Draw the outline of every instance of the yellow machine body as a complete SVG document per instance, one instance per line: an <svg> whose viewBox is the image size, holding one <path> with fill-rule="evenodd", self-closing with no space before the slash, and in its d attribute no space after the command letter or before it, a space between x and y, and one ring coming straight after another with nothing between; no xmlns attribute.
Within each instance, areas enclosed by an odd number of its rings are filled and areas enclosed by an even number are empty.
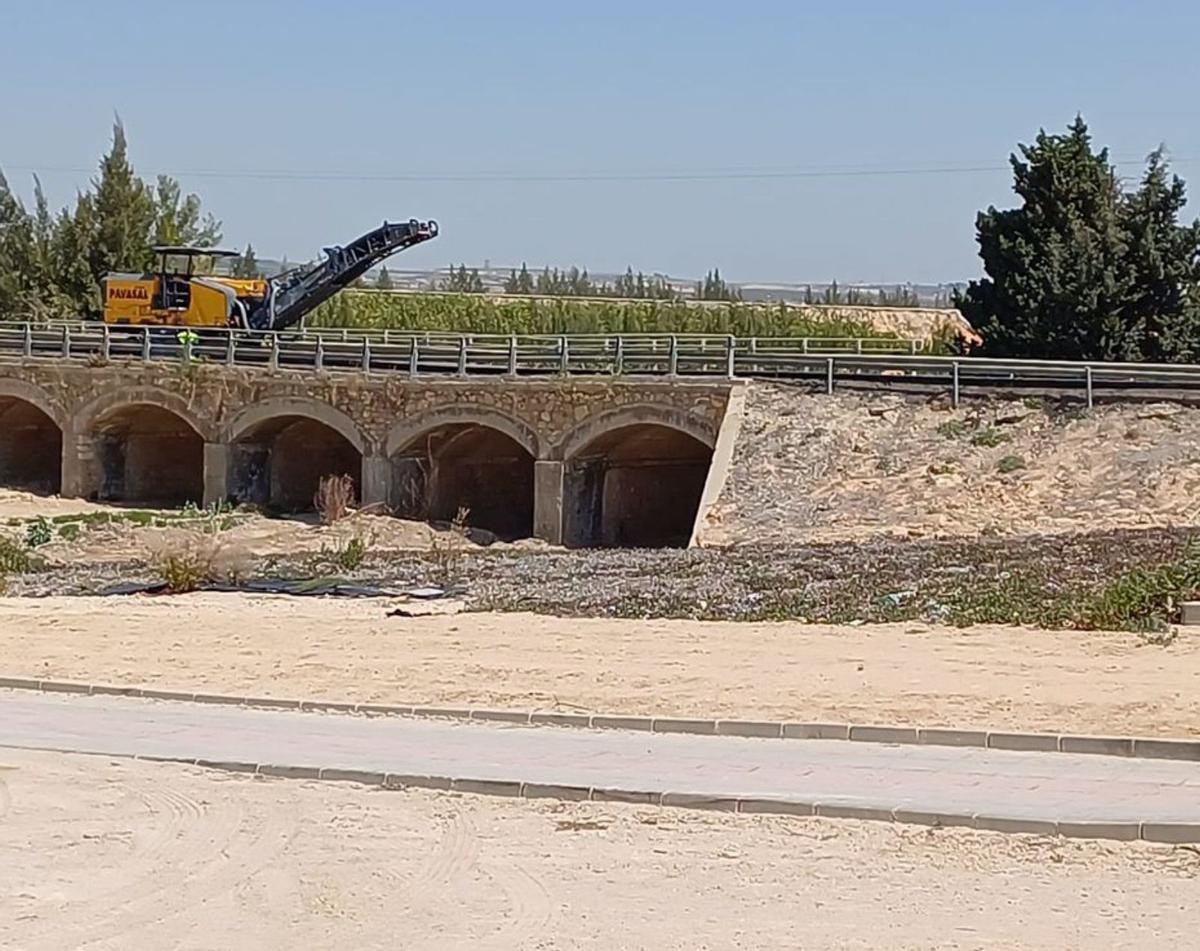
<svg viewBox="0 0 1200 951"><path fill-rule="evenodd" d="M185 326L222 328L242 324L247 308L262 301L268 290L267 280L259 278L248 279L214 275L195 275L193 268L196 258L215 254L211 250L164 248L155 250L160 254L161 266L157 273L140 275L111 273L103 280L104 320L108 324ZM183 258L187 268L179 273L168 268L168 259ZM223 256L229 252L214 252Z"/></svg>

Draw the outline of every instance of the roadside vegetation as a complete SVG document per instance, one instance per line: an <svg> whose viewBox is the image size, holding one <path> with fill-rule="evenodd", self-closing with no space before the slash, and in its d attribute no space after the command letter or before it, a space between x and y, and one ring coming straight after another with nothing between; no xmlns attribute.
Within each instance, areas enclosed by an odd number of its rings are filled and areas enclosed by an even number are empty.
<svg viewBox="0 0 1200 951"><path fill-rule="evenodd" d="M850 319L834 310L783 304L768 305L736 302L700 303L677 300L614 301L565 297L551 298L511 298L455 293L410 294L346 291L321 306L306 322L315 327L508 334L693 333L748 336L853 337L895 339L897 335L877 330L865 321Z"/></svg>
<svg viewBox="0 0 1200 951"><path fill-rule="evenodd" d="M90 594L124 583L162 584L172 591L247 581L339 578L385 590L404 590L431 585L460 587L466 610L527 611L555 616L653 618L853 624L896 622L968 627L975 624L1011 624L1048 629L1104 629L1163 632L1179 620L1180 603L1200 596L1200 533L1183 530L1113 531L1063 536L921 540L883 538L860 543L677 550L527 551L503 547L481 549L467 546L461 520L457 517L429 551L380 549L369 534L358 532L327 546L318 554L256 558L221 543L220 533L196 527L169 531L149 562L104 563L82 568L37 565L37 554L18 542L1 543L0 571L9 575L9 594Z"/></svg>
<svg viewBox="0 0 1200 951"><path fill-rule="evenodd" d="M6 525L23 531L26 544L31 549L56 541L74 542L90 530L109 525L125 525L137 527L165 528L191 525L216 520L222 530L234 527L238 522L240 513L232 506L224 504L202 508L190 503L177 510L114 510L66 514L49 517L39 516L32 519L9 518Z"/></svg>

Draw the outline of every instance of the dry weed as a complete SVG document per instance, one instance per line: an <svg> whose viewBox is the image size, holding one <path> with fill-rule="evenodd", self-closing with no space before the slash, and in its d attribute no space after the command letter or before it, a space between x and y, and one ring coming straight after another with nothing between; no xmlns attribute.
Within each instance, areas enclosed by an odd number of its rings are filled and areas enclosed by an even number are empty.
<svg viewBox="0 0 1200 951"><path fill-rule="evenodd" d="M447 532L436 534L431 540L430 556L434 563L437 575L442 584L448 584L454 581L458 575L466 546L468 509L460 506Z"/></svg>
<svg viewBox="0 0 1200 951"><path fill-rule="evenodd" d="M218 583L236 584L248 575L252 560L249 552L230 543L213 533L189 530L167 531L150 545L152 563L170 592L183 593L193 591L205 584Z"/></svg>
<svg viewBox="0 0 1200 951"><path fill-rule="evenodd" d="M345 518L353 511L355 504L355 495L353 479L350 475L331 476L321 477L314 499L314 505L323 524L332 524Z"/></svg>

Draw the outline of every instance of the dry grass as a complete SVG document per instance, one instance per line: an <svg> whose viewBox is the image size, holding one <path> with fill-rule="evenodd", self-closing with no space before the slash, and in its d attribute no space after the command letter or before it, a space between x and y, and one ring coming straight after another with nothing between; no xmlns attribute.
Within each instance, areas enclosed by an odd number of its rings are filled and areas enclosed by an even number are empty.
<svg viewBox="0 0 1200 951"><path fill-rule="evenodd" d="M437 576L442 584L449 584L455 581L460 573L462 560L465 552L467 539L467 519L470 511L464 507L460 506L446 533L440 533L431 539L430 556L434 563Z"/></svg>
<svg viewBox="0 0 1200 951"><path fill-rule="evenodd" d="M214 533L186 530L170 530L150 544L152 564L171 593L184 593L193 591L206 584L217 583L237 583L247 575L252 563L250 552L234 545Z"/></svg>
<svg viewBox="0 0 1200 951"><path fill-rule="evenodd" d="M356 500L353 479L348 475L332 475L321 478L318 489L314 497L314 505L323 524L332 524L349 516L354 509Z"/></svg>

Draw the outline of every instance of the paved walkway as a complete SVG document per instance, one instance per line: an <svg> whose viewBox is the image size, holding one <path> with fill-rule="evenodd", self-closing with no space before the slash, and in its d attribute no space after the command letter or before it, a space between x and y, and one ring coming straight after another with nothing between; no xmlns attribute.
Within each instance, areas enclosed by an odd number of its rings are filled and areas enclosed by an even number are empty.
<svg viewBox="0 0 1200 951"><path fill-rule="evenodd" d="M888 746L857 742L754 739L451 723L442 721L301 713L106 697L36 695L0 690L0 746L112 754L237 761L264 764L369 770L483 780L501 780L696 794L744 799L757 797L808 803L1068 822L1200 822L1200 763L922 746Z"/></svg>

